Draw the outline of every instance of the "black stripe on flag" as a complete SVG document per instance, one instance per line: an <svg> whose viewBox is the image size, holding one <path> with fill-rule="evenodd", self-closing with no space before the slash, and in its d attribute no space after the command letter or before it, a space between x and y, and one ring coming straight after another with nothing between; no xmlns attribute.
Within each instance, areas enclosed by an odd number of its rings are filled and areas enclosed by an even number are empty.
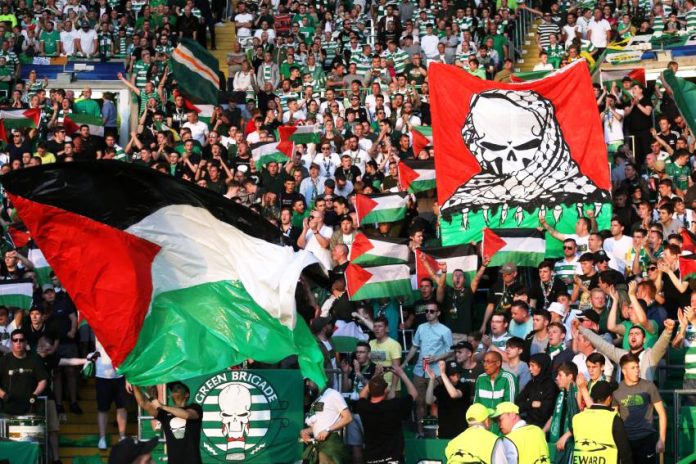
<svg viewBox="0 0 696 464"><path fill-rule="evenodd" d="M154 169L113 160L100 160L57 164L50 164L14 171L2 176L0 181L7 191L32 201L52 206L81 215L119 229L124 230L160 209L172 205L188 205L205 208L219 220L227 223L247 234L277 244L282 244L282 235L278 229L259 215L252 213L249 209L207 189L162 173Z"/></svg>
<svg viewBox="0 0 696 464"><path fill-rule="evenodd" d="M545 238L544 233L535 228L504 228L500 229L491 229L492 231L503 239L508 238L536 238L543 239Z"/></svg>

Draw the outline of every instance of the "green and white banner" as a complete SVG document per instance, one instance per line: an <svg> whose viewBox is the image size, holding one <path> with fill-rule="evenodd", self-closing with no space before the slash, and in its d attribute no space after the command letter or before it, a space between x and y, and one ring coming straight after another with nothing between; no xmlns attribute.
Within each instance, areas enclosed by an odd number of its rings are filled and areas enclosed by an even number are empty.
<svg viewBox="0 0 696 464"><path fill-rule="evenodd" d="M191 392L191 399L203 408L203 420L200 444L202 461L206 463L293 463L301 458L302 446L298 441L304 418L303 409L304 390L302 378L298 370L227 370L213 375L201 376L185 381Z"/></svg>

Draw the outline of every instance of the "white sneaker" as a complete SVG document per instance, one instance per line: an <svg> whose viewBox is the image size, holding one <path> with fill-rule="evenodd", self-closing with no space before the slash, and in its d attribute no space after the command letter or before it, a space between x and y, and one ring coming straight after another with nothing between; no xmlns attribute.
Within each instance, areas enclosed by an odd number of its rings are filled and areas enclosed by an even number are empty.
<svg viewBox="0 0 696 464"><path fill-rule="evenodd" d="M98 449L102 450L106 450L107 449L107 445L105 437L101 437L99 440L98 445Z"/></svg>

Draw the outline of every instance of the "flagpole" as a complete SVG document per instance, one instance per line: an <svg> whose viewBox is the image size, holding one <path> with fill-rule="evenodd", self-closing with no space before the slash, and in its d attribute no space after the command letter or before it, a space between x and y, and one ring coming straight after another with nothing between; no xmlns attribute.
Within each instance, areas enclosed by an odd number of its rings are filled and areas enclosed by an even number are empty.
<svg viewBox="0 0 696 464"><path fill-rule="evenodd" d="M403 350L406 350L406 343L405 330L403 308L402 300L398 300L399 304L400 321L401 325L403 328L401 329L402 341L403 346L402 347Z"/></svg>

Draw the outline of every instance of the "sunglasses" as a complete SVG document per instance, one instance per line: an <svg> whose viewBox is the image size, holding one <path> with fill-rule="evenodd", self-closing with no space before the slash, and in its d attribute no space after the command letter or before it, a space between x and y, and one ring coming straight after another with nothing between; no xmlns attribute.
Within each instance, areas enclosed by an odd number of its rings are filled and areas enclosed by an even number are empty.
<svg viewBox="0 0 696 464"><path fill-rule="evenodd" d="M22 343L26 340L23 338L14 338L13 337L12 342L17 343Z"/></svg>
<svg viewBox="0 0 696 464"><path fill-rule="evenodd" d="M438 310L434 310L430 309L432 310L426 310L426 313L433 314L438 312Z"/></svg>
<svg viewBox="0 0 696 464"><path fill-rule="evenodd" d="M655 266L650 266L649 268L648 266L648 271L653 271L657 270L657 267Z"/></svg>
<svg viewBox="0 0 696 464"><path fill-rule="evenodd" d="M566 250L571 250L575 249L575 247L569 246L564 246L563 249Z"/></svg>

